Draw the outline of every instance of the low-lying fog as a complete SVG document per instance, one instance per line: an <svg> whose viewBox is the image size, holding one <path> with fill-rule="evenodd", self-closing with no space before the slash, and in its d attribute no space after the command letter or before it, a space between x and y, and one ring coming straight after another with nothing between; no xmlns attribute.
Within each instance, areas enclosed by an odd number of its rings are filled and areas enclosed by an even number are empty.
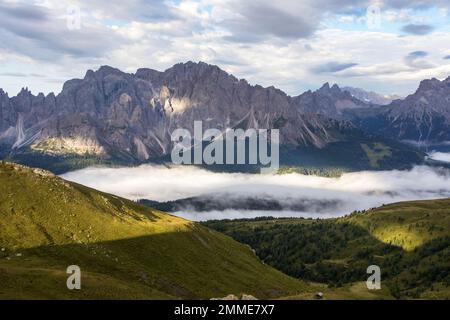
<svg viewBox="0 0 450 320"><path fill-rule="evenodd" d="M346 173L339 178L328 178L296 174L276 175L262 175L235 173L217 173L194 167L181 166L172 168L156 165L144 165L137 167L115 168L92 167L63 174L63 178L106 192L134 200L141 199L148 199L162 202L195 197L220 204L219 209L206 211L188 207L174 214L193 220L248 218L260 216L295 217L331 217L344 215L356 210L366 209L393 202L408 200L428 199L450 197L450 170L419 166L409 171L391 171ZM278 204L275 210L269 207L262 210L247 210L248 199L270 201L274 200Z"/></svg>
<svg viewBox="0 0 450 320"><path fill-rule="evenodd" d="M434 151L429 154L429 158L430 158L434 160L445 162L449 162L450 164L450 153L440 152Z"/></svg>

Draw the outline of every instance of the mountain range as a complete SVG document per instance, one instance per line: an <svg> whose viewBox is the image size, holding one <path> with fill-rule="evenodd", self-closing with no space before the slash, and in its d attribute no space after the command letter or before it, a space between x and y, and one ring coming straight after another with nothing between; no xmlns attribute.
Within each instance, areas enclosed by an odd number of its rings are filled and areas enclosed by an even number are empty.
<svg viewBox="0 0 450 320"><path fill-rule="evenodd" d="M391 139L404 140L442 142L449 140L450 98L450 80L440 81L435 79L422 82L417 92L403 100L396 100L384 106L357 99L356 95L333 85L326 84L316 92L308 91L296 97L291 97L279 89L250 84L227 73L216 66L203 63L188 62L177 64L163 72L150 69L138 69L133 75L108 66L103 66L96 71L89 70L83 78L66 81L60 94L34 95L25 87L17 96L11 97L0 89L0 156L24 163L60 171L97 162L116 162L135 164L168 157L171 150L171 132L179 127L193 131L194 120L203 120L203 129L252 128L280 129L280 141L283 149L281 163L287 165L306 165L337 166L362 169L401 167L423 161L423 155L414 148Z"/></svg>
<svg viewBox="0 0 450 320"><path fill-rule="evenodd" d="M164 72L141 68L134 74L128 74L107 66L102 67L97 71L88 71L83 79L67 80L60 95L35 96L25 88L17 96L9 99L5 92L1 93L1 129L0 141L7 152L19 153L25 149L35 153L39 151L52 156L70 155L91 155L141 161L170 154L170 133L177 128L193 129L193 120L204 120L204 129L215 128L224 130L229 127L240 126L258 128L270 128L282 124L281 139L283 143L295 146L311 146L320 148L337 139L330 129L353 130L351 124L342 124L327 118L316 115L303 116L292 105L291 98L280 90L249 85L245 80L239 80L216 67L202 63L178 64Z"/></svg>

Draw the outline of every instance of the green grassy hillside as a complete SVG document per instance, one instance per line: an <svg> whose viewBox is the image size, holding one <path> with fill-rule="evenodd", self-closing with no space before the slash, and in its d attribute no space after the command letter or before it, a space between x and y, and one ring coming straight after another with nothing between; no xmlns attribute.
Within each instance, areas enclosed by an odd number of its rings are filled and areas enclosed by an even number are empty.
<svg viewBox="0 0 450 320"><path fill-rule="evenodd" d="M434 240L450 236L450 199L445 199L441 200L405 202L387 205L362 213L354 213L339 220L341 222L347 222L359 226L367 231L374 237L382 242L401 247L406 251L411 251L424 245Z"/></svg>
<svg viewBox="0 0 450 320"><path fill-rule="evenodd" d="M227 236L194 223L150 209L127 200L72 183L67 182L45 171L2 162L0 166L0 299L15 299L26 298L39 299L66 298L75 299L108 298L131 299L172 299L181 298L206 299L233 294L248 293L260 298L273 298L298 294L308 290L308 285L285 275L261 262L247 246L238 243ZM66 287L66 268L70 265L79 265L82 272L82 290L69 291Z"/></svg>
<svg viewBox="0 0 450 320"><path fill-rule="evenodd" d="M387 289L378 297L450 299L450 199L441 200L406 202L389 205L365 212L356 212L348 216L336 219L319 220L305 219L283 219L261 218L253 220L213 221L204 224L231 236L235 239L251 246L262 260L280 270L294 277L327 284L329 288L326 293L329 297L354 298L368 298L368 289L362 290L358 283L367 279L366 268L374 263L382 268L382 287ZM290 298L303 298L303 294Z"/></svg>

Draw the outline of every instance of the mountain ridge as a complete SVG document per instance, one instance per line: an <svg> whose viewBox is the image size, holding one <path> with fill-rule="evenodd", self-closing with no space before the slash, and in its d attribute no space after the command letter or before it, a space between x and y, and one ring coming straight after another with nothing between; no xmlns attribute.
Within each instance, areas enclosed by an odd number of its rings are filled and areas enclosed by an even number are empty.
<svg viewBox="0 0 450 320"><path fill-rule="evenodd" d="M298 149L305 154L312 150L325 150L337 143L352 144L348 152L360 154L361 159L352 164L364 168L371 168L368 159L360 145L364 142L389 144L360 129L341 115L344 110L368 106L335 85L331 87L327 84L314 93L309 92L294 98L276 88L251 85L245 80L237 78L216 66L203 63L186 62L177 64L162 72L147 68L139 68L134 75L109 66L102 66L96 71L88 70L83 79L68 80L59 94L35 95L25 88L15 97L9 98L6 93L0 94L0 155L27 164L45 167L49 162L56 163L62 158L73 158L81 165L107 161L134 164L165 157L171 153L171 132L178 128L186 128L192 132L194 120L203 120L203 129L215 128L223 131L229 128L279 129L281 146L290 149ZM305 109L303 101L311 94L320 94L327 107L321 112ZM398 150L401 159L410 159L409 164L422 161L414 153L391 144L390 148ZM406 151L409 155L400 155Z"/></svg>
<svg viewBox="0 0 450 320"><path fill-rule="evenodd" d="M66 82L61 92L56 96L50 94L45 97L41 94L34 96L29 90L23 89L17 96L10 98L10 102L3 103L2 111L2 141L14 140L13 149L26 145L32 145L30 141L36 141L40 150L39 142L45 138L76 135L78 130L70 130L54 122L58 121L63 122L74 113L79 113L80 121L91 125L80 128L84 141L81 150L71 150L76 153L86 151L98 155L108 152L104 149L112 146L127 150L135 147L135 151L128 152L142 160L155 156L167 153L168 145L167 133L174 128L174 124L181 122L189 128L193 125L182 117L183 112L187 113L184 118L202 118L199 109L207 109L209 117L222 118L216 121L216 127L223 128L228 125L236 124L239 120L264 111L266 116L257 114L261 126L266 126L275 119L269 115L271 111L294 118L302 132L293 137L289 134L285 135L289 143L296 144L300 141L318 146L324 145L326 139L307 127L313 125L289 109L289 97L280 90L249 85L246 81L238 79L215 66L189 62L185 64L177 64L163 72L159 72L149 69L140 69L134 74L129 74L108 66L102 66L96 71L89 70L83 79L73 79ZM101 137L93 131L100 125L89 122L106 119L110 126L103 124L100 130L114 129L129 125L133 126L132 131L143 131L147 128L155 129L135 136L129 141L122 137L103 145L103 149L92 146L100 146ZM261 100L262 96L275 101L278 110L272 110L267 102ZM312 121L319 132L324 128L320 124L321 120L313 117ZM201 86L208 87L216 94L208 96ZM50 126L41 128L35 124L45 120ZM233 104L237 106L227 113L216 109L232 108ZM212 88L211 82L219 84L219 88ZM57 112L60 119L48 114ZM61 145L71 144L62 138ZM231 90L231 96L220 87ZM208 110L207 104L218 106ZM226 99L227 107L219 100ZM12 115L5 114L12 111Z"/></svg>
<svg viewBox="0 0 450 320"><path fill-rule="evenodd" d="M374 110L373 114L366 114L359 112L354 122L357 126L364 127L371 133L392 137L398 140L411 142L418 146L426 148L434 144L437 148L441 144L450 141L450 77L441 81L435 78L425 80L421 81L416 91L403 99L398 99L386 106Z"/></svg>

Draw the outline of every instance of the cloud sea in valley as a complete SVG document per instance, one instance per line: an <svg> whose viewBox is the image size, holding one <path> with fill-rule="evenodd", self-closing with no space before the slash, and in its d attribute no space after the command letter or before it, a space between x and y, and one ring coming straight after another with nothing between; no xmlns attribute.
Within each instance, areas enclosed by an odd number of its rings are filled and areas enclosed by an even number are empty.
<svg viewBox="0 0 450 320"><path fill-rule="evenodd" d="M160 165L142 165L137 167L110 168L106 167L92 167L67 173L61 176L65 179L133 200L146 199L163 202L195 197L212 202L220 202L220 210L206 211L188 207L173 214L192 220L251 218L260 216L325 218L345 215L355 210L363 210L389 203L401 201L450 197L450 170L425 166L417 166L410 170L366 171L347 173L338 178L330 178L297 174L271 175L236 173L219 173L192 166L177 166L170 168ZM249 210L239 206L243 199L264 200L275 200L278 206L276 210ZM437 156L442 159L442 155Z"/></svg>

